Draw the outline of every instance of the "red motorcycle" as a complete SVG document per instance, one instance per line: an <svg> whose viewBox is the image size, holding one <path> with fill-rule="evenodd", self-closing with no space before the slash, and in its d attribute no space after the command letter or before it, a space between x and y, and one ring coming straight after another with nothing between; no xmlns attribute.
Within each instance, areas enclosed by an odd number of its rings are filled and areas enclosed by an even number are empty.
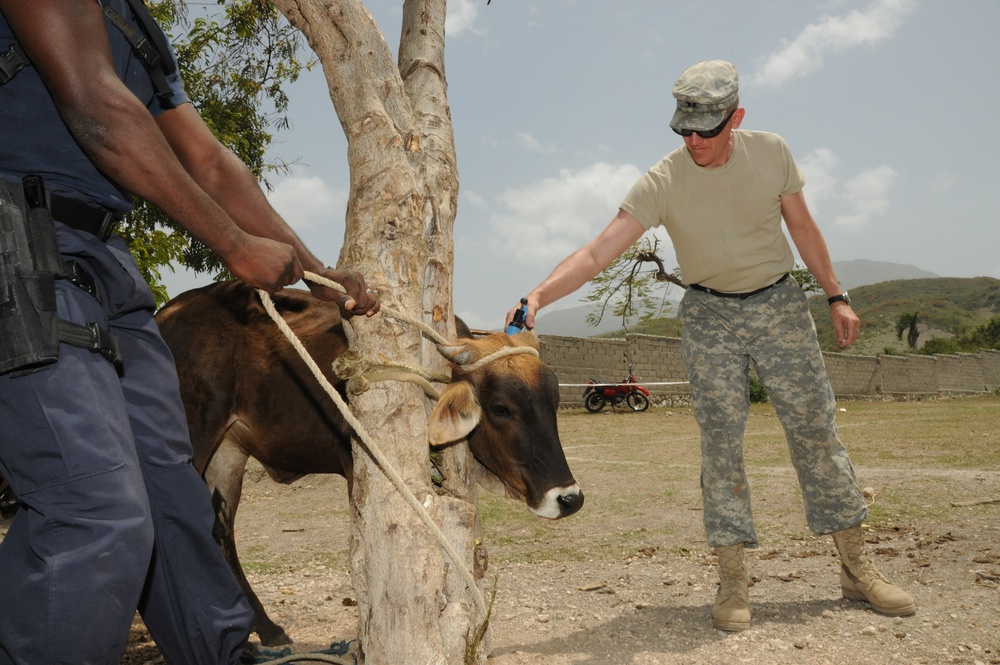
<svg viewBox="0 0 1000 665"><path fill-rule="evenodd" d="M600 411L608 404L612 404L612 408L624 403L634 411L645 411L650 405L649 397L650 391L637 383L639 378L635 376L633 364L629 363L629 376L618 384L606 384L600 383L595 379L591 379L583 394L586 409L594 414Z"/></svg>

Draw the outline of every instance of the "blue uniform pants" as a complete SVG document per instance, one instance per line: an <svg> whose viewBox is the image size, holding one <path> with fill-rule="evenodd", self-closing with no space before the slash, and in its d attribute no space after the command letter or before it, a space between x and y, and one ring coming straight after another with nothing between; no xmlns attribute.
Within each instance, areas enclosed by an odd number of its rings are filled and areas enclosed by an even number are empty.
<svg viewBox="0 0 1000 665"><path fill-rule="evenodd" d="M101 354L62 343L58 363L24 377L0 376L0 468L23 502L0 547L0 664L118 664L137 608L152 636L171 665L236 664L251 627L252 613L211 534L214 516L207 488L191 464L192 452L173 361L153 321L154 300L123 243L117 237L106 243L57 225L63 258L74 258L97 279L103 303L63 280L57 284L58 317L82 324L95 321L119 337L126 367L122 378Z"/></svg>

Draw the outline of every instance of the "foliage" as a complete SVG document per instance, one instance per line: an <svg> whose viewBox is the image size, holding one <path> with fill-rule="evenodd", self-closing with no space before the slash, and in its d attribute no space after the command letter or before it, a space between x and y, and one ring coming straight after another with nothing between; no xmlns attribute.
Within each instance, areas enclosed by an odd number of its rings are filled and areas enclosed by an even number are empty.
<svg viewBox="0 0 1000 665"><path fill-rule="evenodd" d="M954 354L963 351L955 337L935 337L927 340L919 351L922 354L928 355L943 354Z"/></svg>
<svg viewBox="0 0 1000 665"><path fill-rule="evenodd" d="M184 0L161 0L149 3L150 11L164 27L174 47L187 94L215 135L241 159L258 179L264 181L267 173L287 170L287 163L269 164L265 157L273 137L271 129L287 129L287 97L282 86L296 80L302 69L312 65L299 60L300 34L283 21L275 8L264 0L226 0L216 17L188 20ZM137 260L141 272L153 287L159 303L165 302L167 294L161 280L161 267L178 262L198 272L224 272L224 267L218 257L153 206L137 200L137 207L126 217L123 234ZM269 112L264 109L264 99L274 109Z"/></svg>
<svg viewBox="0 0 1000 665"><path fill-rule="evenodd" d="M959 336L959 343L966 346L973 346L984 349L1000 350L1000 316L994 316L988 321L968 332Z"/></svg>
<svg viewBox="0 0 1000 665"><path fill-rule="evenodd" d="M896 324L896 331L897 339L902 339L903 333L907 331L907 345L911 350L916 351L918 342L919 334L918 328L919 312L903 312L900 316Z"/></svg>
<svg viewBox="0 0 1000 665"><path fill-rule="evenodd" d="M923 345L920 353L933 354L975 353L981 349L1000 350L1000 314L972 329L950 338L932 338Z"/></svg>
<svg viewBox="0 0 1000 665"><path fill-rule="evenodd" d="M748 385L748 389L750 402L754 404L767 403L769 400L769 396L763 383L759 377L755 374L751 374Z"/></svg>
<svg viewBox="0 0 1000 665"><path fill-rule="evenodd" d="M610 309L611 314L621 319L623 329L637 332L641 331L645 334L660 334L649 329L659 327L656 322L666 317L671 307L666 298L670 285L688 288L680 278L680 271L677 267L670 273L666 272L664 264L658 253L659 239L644 235L590 282L592 290L582 301L601 303L599 312L587 314L586 320L592 326L597 326ZM805 293L822 291L818 282L807 268L797 265L790 271ZM646 263L653 264L652 268L642 269Z"/></svg>
<svg viewBox="0 0 1000 665"><path fill-rule="evenodd" d="M622 326L627 329L629 323L646 323L661 316L671 308L666 296L670 284L683 285L679 278L677 268L672 275L666 272L657 252L660 240L644 236L618 257L603 271L591 280L592 292L582 300L601 303L600 312L587 314L587 322L593 326L598 325L608 310L622 321ZM656 269L643 269L644 263L653 263Z"/></svg>
<svg viewBox="0 0 1000 665"><path fill-rule="evenodd" d="M185 249L189 246L189 240L178 230L154 226L144 226L139 219L139 213L132 211L118 228L118 233L128 245L143 276L149 284L158 304L162 304L168 300L170 296L161 278L161 270L164 266L173 271L173 263L181 258ZM144 209L151 211L156 209L144 205Z"/></svg>
<svg viewBox="0 0 1000 665"><path fill-rule="evenodd" d="M812 273L806 267L796 264L790 272L805 294L822 293L822 288Z"/></svg>

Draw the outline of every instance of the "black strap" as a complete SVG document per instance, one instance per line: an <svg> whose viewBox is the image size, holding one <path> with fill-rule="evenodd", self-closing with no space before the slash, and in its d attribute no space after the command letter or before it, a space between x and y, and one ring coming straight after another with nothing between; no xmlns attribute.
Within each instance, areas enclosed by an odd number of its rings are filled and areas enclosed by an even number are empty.
<svg viewBox="0 0 1000 665"><path fill-rule="evenodd" d="M84 326L60 319L57 323L60 342L99 353L114 365L120 376L123 372L123 356L118 338L108 330L99 327L96 323L92 322Z"/></svg>
<svg viewBox="0 0 1000 665"><path fill-rule="evenodd" d="M165 76L176 71L176 66L172 57L165 36L149 12L142 0L127 0L135 18L141 25L142 31L137 30L124 17L108 4L103 5L103 13L122 33L145 65L153 82L158 97L168 97L173 93Z"/></svg>
<svg viewBox="0 0 1000 665"><path fill-rule="evenodd" d="M163 32L149 12L142 0L126 0L132 10L134 16L141 26L142 31L137 30L118 12L108 4L102 4L102 11L105 17L122 32L144 64L152 79L157 96L166 97L171 95L172 91L167 81L167 76L174 73L177 69L166 38ZM19 44L15 42L6 50L0 53L0 85L7 83L22 69L32 63Z"/></svg>
<svg viewBox="0 0 1000 665"><path fill-rule="evenodd" d="M176 64L171 55L171 50L163 30L149 12L144 0L127 0L133 11L135 17L140 23L161 57L161 62L156 66L161 66L166 75L176 72Z"/></svg>
<svg viewBox="0 0 1000 665"><path fill-rule="evenodd" d="M0 53L0 86L6 83L10 80L23 68L31 64L29 59L19 44L15 42L6 50Z"/></svg>

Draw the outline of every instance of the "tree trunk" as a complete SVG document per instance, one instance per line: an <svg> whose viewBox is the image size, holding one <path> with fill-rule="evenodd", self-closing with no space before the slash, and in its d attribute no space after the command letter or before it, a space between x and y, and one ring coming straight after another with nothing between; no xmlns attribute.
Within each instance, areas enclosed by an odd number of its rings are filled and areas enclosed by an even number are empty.
<svg viewBox="0 0 1000 665"><path fill-rule="evenodd" d="M453 233L458 187L454 142L444 74L444 40L445 0L405 0L398 68L373 18L359 0L273 0L276 7L304 34L322 64L336 112L347 137L351 179L345 241L338 266L361 271L390 308L429 323L450 340L455 338L452 307ZM363 442L355 438L352 507L352 576L358 601L360 642L368 664L463 663L467 641L485 618L477 608L474 594L445 552L369 454ZM465 444L450 447L443 456L447 478L443 490L435 490L429 476L427 422L429 405L420 388L407 382L378 383L349 401L356 416L471 570L479 525L476 489L468 474L469 452ZM383 315L346 325L353 350L367 360L415 364L446 372L443 359L415 327Z"/></svg>

